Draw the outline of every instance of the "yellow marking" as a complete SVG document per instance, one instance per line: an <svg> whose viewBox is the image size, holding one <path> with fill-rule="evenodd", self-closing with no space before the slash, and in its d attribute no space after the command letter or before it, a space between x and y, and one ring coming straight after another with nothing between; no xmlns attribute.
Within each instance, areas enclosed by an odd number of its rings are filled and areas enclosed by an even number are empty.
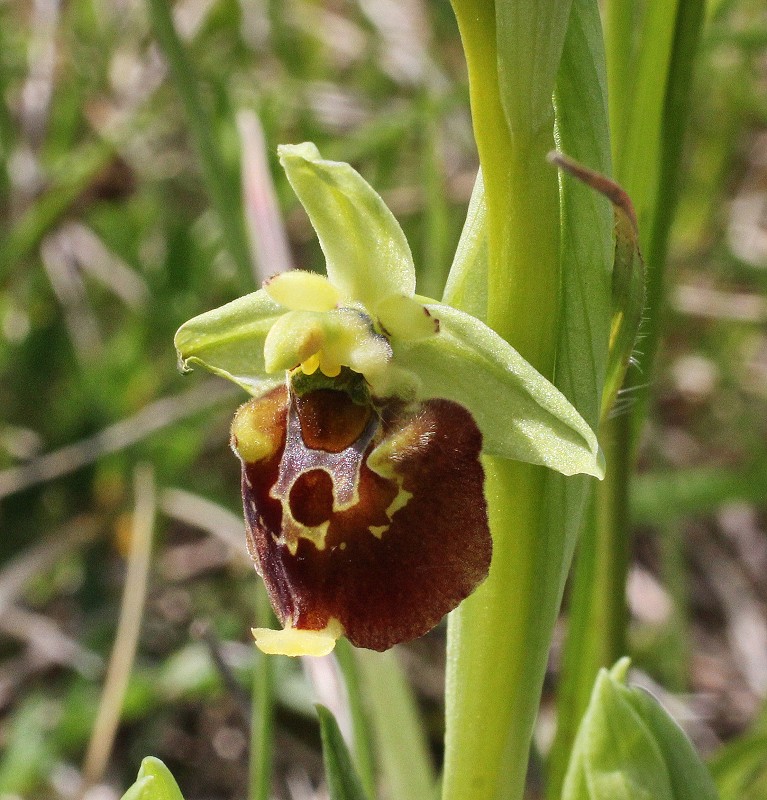
<svg viewBox="0 0 767 800"><path fill-rule="evenodd" d="M289 625L282 630L275 630L263 628L251 628L257 647L266 654L284 655L293 657L300 656L321 656L328 655L334 648L336 641L343 633L343 629L340 623L332 617L323 630L309 630L297 629Z"/></svg>
<svg viewBox="0 0 767 800"><path fill-rule="evenodd" d="M399 488L396 496L387 508L385 512L391 523L396 512L405 507L414 494L403 488L403 478L392 472L391 480L395 480ZM383 536L389 529L390 525L382 526L369 526L370 533L380 540Z"/></svg>
<svg viewBox="0 0 767 800"><path fill-rule="evenodd" d="M235 414L231 427L231 438L232 446L238 456L246 463L255 463L273 455L279 444L275 431L274 418L274 405L267 401L250 401L239 408Z"/></svg>
<svg viewBox="0 0 767 800"><path fill-rule="evenodd" d="M324 522L317 526L307 526L296 521L290 511L288 503L281 501L283 508L283 514L282 531L277 543L286 545L292 557L296 555L299 542L302 538L311 541L319 551L325 550L326 544L326 537L329 526L329 520Z"/></svg>
<svg viewBox="0 0 767 800"><path fill-rule="evenodd" d="M413 494L403 488L403 483L404 479L396 474L395 479L398 485L398 492L394 499L385 512L389 518L391 520L396 512L405 507L409 501L413 496Z"/></svg>

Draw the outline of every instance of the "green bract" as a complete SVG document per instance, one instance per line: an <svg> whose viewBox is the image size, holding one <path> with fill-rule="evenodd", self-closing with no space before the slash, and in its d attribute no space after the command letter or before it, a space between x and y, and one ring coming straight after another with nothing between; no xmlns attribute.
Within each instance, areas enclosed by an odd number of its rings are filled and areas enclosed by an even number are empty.
<svg viewBox="0 0 767 800"><path fill-rule="evenodd" d="M611 671L601 670L597 678L588 708L581 723L573 749L562 793L562 800L717 800L717 795L713 780L684 733L674 721L650 695L640 689L624 685L629 659L621 659Z"/></svg>
<svg viewBox="0 0 767 800"><path fill-rule="evenodd" d="M123 796L122 800L184 800L177 784L171 773L161 760L151 756L143 759L140 769L135 782Z"/></svg>
<svg viewBox="0 0 767 800"><path fill-rule="evenodd" d="M285 382L285 371L300 367L308 375L318 370L332 378L345 366L363 375L375 399L399 399L410 405L437 398L449 399L469 409L481 433L484 453L544 465L567 475L582 473L603 477L602 456L594 433L562 394L523 359L506 341L477 319L450 306L415 295L415 271L410 249L398 223L373 188L347 164L323 160L313 143L279 147L280 160L319 237L326 259L327 279L312 273L293 272L277 276L259 290L189 321L176 334L175 342L182 368L198 364L240 385L256 397Z"/></svg>

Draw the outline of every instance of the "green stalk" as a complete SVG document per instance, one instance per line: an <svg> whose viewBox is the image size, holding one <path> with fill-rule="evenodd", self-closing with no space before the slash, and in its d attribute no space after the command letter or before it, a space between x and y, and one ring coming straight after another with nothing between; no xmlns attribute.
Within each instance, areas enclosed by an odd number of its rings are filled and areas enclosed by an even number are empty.
<svg viewBox="0 0 767 800"><path fill-rule="evenodd" d="M376 784L374 758L369 728L365 713L359 666L356 662L354 648L344 637L336 643L335 653L344 681L347 693L352 724L352 750L358 774L364 790L369 797L376 797Z"/></svg>
<svg viewBox="0 0 767 800"><path fill-rule="evenodd" d="M151 23L158 41L168 61L173 79L181 99L190 131L198 153L203 180L220 223L225 246L238 267L244 279L251 283L254 268L251 261L241 205L239 188L227 179L228 171L214 137L214 121L206 110L199 92L195 69L175 28L168 0L148 0Z"/></svg>
<svg viewBox="0 0 767 800"><path fill-rule="evenodd" d="M255 658L253 669L251 692L251 733L249 757L249 785L248 800L269 800L271 793L272 758L274 746L274 657L264 654L254 646ZM256 620L259 626L269 626L275 620L264 585L260 585L257 592Z"/></svg>
<svg viewBox="0 0 767 800"><path fill-rule="evenodd" d="M360 649L355 653L363 695L366 700L377 760L386 795L397 800L431 800L436 794L436 782L425 729L415 697L397 658L396 650L380 653Z"/></svg>
<svg viewBox="0 0 767 800"><path fill-rule="evenodd" d="M567 485L539 467L486 457L486 495L494 548L490 576L474 595L453 612L449 620L446 698L446 747L443 800L488 800L523 797L530 742L554 623L575 530L561 515ZM556 174L545 163L545 155L554 145L552 95L571 2L524 3L453 0L467 59L474 129L485 183L488 247L488 323L545 375L553 377L560 322L560 285L559 194Z"/></svg>

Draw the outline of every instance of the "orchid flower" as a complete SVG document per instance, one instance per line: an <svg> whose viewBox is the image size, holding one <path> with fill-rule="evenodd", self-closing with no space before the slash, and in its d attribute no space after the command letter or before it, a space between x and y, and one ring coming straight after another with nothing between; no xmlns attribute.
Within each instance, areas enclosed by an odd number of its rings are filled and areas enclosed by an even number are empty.
<svg viewBox="0 0 767 800"><path fill-rule="evenodd" d="M279 147L280 160L317 233L326 261L327 276L297 270L277 275L257 291L190 320L176 334L175 343L183 370L198 364L238 384L253 396L235 415L230 443L242 463L242 491L249 549L284 630L254 629L256 644L267 653L326 654L342 634L357 646L380 650L426 633L473 591L488 573L492 551L480 453L544 465L565 474L603 475L602 457L594 433L561 393L483 322L450 306L416 294L414 261L402 230L378 194L349 164L323 160L313 143Z"/></svg>

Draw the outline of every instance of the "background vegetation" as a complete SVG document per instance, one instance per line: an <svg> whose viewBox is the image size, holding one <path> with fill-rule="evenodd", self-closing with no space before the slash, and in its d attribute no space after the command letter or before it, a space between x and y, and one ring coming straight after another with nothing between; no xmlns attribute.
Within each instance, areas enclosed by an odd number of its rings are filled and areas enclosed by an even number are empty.
<svg viewBox="0 0 767 800"><path fill-rule="evenodd" d="M250 669L254 658L248 632L257 612L257 581L244 551L239 505L239 466L227 448L229 418L241 396L217 380L177 374L171 336L183 320L251 290L285 262L321 270L320 247L276 163L276 144L313 139L325 156L350 161L382 192L413 244L422 294L439 295L460 231L476 170L463 55L450 5L443 0L183 0L174 7L175 23L191 63L180 63L163 28L162 3L131 0L34 0L0 5L0 797L78 797L82 776L94 784L89 797L119 797L148 752L170 765L188 799L241 797L248 779ZM757 771L767 740L767 335L767 17L760 0L709 2L691 100L692 122L685 157L670 248L665 326L657 370L648 377L652 405L631 500L635 534L627 591L631 616L628 645L641 681L657 692L715 766L723 797L743 797L745 776L754 800L767 794ZM275 797L310 798L321 792L319 737L312 700L344 708L333 664L274 660L277 697ZM431 739L402 748L441 759L444 629L396 652L413 684ZM540 761L551 742L558 647L535 739ZM394 726L415 710L402 686ZM268 200L271 175L285 227ZM386 770L392 797L399 797L396 769ZM541 788L533 769L530 797ZM399 673L386 661L386 681Z"/></svg>

